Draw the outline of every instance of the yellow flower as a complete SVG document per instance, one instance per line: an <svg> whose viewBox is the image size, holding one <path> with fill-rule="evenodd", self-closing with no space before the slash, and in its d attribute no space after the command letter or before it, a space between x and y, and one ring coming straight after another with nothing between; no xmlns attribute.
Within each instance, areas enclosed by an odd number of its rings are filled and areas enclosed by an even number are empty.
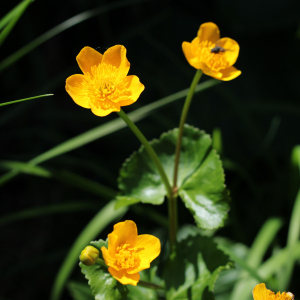
<svg viewBox="0 0 300 300"><path fill-rule="evenodd" d="M151 235L140 235L138 236L136 223L127 219L125 222L120 222L115 225L113 232L108 235L108 249L102 247L101 249L105 263L109 266L108 271L113 277L124 285L129 284L136 286L140 278L139 271L150 268L150 263L160 254L161 246L159 239Z"/></svg>
<svg viewBox="0 0 300 300"><path fill-rule="evenodd" d="M279 292L276 294L272 291L266 288L266 285L263 283L256 285L253 290L253 296L254 300L292 300L294 299L294 295L292 293L288 292L283 292L282 294Z"/></svg>
<svg viewBox="0 0 300 300"><path fill-rule="evenodd" d="M85 108L90 108L95 115L100 116L105 116L115 111L120 111L121 106L126 106L132 104L137 100L144 89L144 85L140 83L139 78L133 75L127 76L130 66L130 64L126 57L126 48L121 45L117 45L108 49L103 55L92 48L88 47L84 47L80 52L76 58L79 66L83 73L73 75L67 78L66 83L66 90L75 102L79 105Z"/></svg>
<svg viewBox="0 0 300 300"><path fill-rule="evenodd" d="M204 74L220 80L227 81L234 79L242 73L232 66L236 61L239 54L239 46L237 42L229 38L224 38L220 39L220 31L216 24L209 22L201 25L198 31L197 37L190 43L188 42L183 42L182 47L185 56L190 65L197 69L201 69Z"/></svg>

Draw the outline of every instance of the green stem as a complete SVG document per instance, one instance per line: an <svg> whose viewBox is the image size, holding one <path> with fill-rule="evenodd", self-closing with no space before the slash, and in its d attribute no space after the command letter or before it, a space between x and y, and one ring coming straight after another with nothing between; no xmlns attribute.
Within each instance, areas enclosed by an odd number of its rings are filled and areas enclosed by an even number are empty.
<svg viewBox="0 0 300 300"><path fill-rule="evenodd" d="M157 289L155 290L159 289L162 290L165 288L158 285L150 283L143 281L140 280L138 283L138 285L144 287L152 289Z"/></svg>
<svg viewBox="0 0 300 300"><path fill-rule="evenodd" d="M100 265L106 268L108 268L108 267L104 261L103 259L99 258L98 258L95 263L95 264Z"/></svg>
<svg viewBox="0 0 300 300"><path fill-rule="evenodd" d="M156 153L153 149L152 147L144 136L134 123L129 118L124 112L121 108L120 112L118 112L119 116L123 119L128 126L133 132L143 145L145 148L156 167L158 171L165 186L168 198L171 197L172 193L171 185L170 184L166 174Z"/></svg>
<svg viewBox="0 0 300 300"><path fill-rule="evenodd" d="M167 193L169 212L169 234L170 244L171 250L176 242L177 217L176 210L174 207L174 198L171 186L167 177L167 176L155 151L141 132L122 110L120 110L119 115L133 132L140 141L144 146L149 155L156 167L160 175L165 187Z"/></svg>
<svg viewBox="0 0 300 300"><path fill-rule="evenodd" d="M188 93L185 102L182 112L179 126L179 130L176 148L175 155L174 175L173 182L173 190L176 195L177 187L178 169L179 163L180 153L182 141L184 126L192 99L195 91L195 89L202 75L203 74L201 70L197 70L197 71L192 82Z"/></svg>

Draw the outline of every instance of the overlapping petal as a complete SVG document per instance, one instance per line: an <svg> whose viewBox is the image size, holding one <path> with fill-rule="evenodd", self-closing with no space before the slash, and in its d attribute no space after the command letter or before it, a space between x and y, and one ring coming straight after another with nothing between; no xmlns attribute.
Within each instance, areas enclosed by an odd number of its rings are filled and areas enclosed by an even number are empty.
<svg viewBox="0 0 300 300"><path fill-rule="evenodd" d="M136 244L137 252L141 261L138 267L132 270L128 271L128 273L133 274L131 273L139 272L150 267L150 263L160 254L161 250L161 245L159 239L154 236L150 235L139 235Z"/></svg>
<svg viewBox="0 0 300 300"><path fill-rule="evenodd" d="M126 270L118 271L115 269L111 267L109 267L108 270L111 275L120 282L124 285L130 284L136 286L140 279L140 277L139 273L131 274L127 273Z"/></svg>
<svg viewBox="0 0 300 300"><path fill-rule="evenodd" d="M224 49L225 49L225 51L222 55L226 57L225 59L229 64L231 66L235 63L238 57L240 48L238 43L234 40L230 38L223 38L219 40L218 40L216 44Z"/></svg>
<svg viewBox="0 0 300 300"><path fill-rule="evenodd" d="M90 108L89 104L90 100L87 94L83 88L82 90L82 84L84 80L84 75L79 74L75 74L67 78L65 88L68 93L72 98L76 104L85 108Z"/></svg>
<svg viewBox="0 0 300 300"><path fill-rule="evenodd" d="M211 22L207 22L207 23L202 24L199 29L197 35L200 41L209 41L213 43L216 43L217 39L218 41L220 37L220 32L218 26L215 24Z"/></svg>
<svg viewBox="0 0 300 300"><path fill-rule="evenodd" d="M87 47L87 46L83 48L77 56L76 59L80 68L81 69L83 73L91 73L91 67L96 66L97 66L101 63L102 59L102 54L90 47Z"/></svg>
<svg viewBox="0 0 300 300"><path fill-rule="evenodd" d="M126 48L121 45L117 45L110 48L103 54L103 58L102 63L104 63L110 65L115 66L118 70L120 77L124 77L127 75L130 68L130 64L126 56Z"/></svg>
<svg viewBox="0 0 300 300"><path fill-rule="evenodd" d="M215 78L220 79L224 81L229 81L237 77L241 74L241 71L236 69L236 68L231 66L231 67L221 70L220 71L221 75L222 73L222 77L220 78L215 77Z"/></svg>
<svg viewBox="0 0 300 300"><path fill-rule="evenodd" d="M117 103L121 106L126 106L136 102L142 92L145 88L143 84L142 84L137 76L133 75L129 76L125 76L127 77L122 81L125 83L126 83L127 90L130 91L130 94L124 95L126 96L120 97L117 101Z"/></svg>
<svg viewBox="0 0 300 300"><path fill-rule="evenodd" d="M126 220L125 222L120 222L115 225L114 224L114 229L112 233L113 234L119 237L118 238L118 239L115 246L119 247L117 246L124 244L128 244L134 247L136 243L138 235L137 234L137 228L136 223L130 220Z"/></svg>

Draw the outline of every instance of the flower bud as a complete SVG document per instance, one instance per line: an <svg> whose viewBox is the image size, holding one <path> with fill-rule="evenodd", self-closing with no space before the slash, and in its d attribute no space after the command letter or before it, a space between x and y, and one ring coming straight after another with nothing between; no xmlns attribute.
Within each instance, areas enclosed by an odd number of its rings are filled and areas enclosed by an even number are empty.
<svg viewBox="0 0 300 300"><path fill-rule="evenodd" d="M91 266L95 264L99 256L99 250L92 246L88 246L81 252L80 259L80 260L84 265Z"/></svg>

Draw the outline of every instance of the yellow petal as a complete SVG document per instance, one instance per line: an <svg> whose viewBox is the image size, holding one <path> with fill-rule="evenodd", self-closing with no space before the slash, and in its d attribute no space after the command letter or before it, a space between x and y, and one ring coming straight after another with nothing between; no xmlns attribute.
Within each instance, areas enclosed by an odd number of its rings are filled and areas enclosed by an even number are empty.
<svg viewBox="0 0 300 300"><path fill-rule="evenodd" d="M133 103L137 100L144 89L145 88L143 84L140 82L138 77L134 75L130 75L132 76L126 76L123 82L126 86L125 94L128 94L129 91L131 93L128 95L122 96L117 99L116 98L116 103L117 103L121 106L125 106L129 105Z"/></svg>
<svg viewBox="0 0 300 300"><path fill-rule="evenodd" d="M118 69L119 75L121 77L125 77L128 73L130 66L130 64L126 57L126 51L127 51L125 47L121 45L117 45L112 47L105 51L102 62L103 63L114 66Z"/></svg>
<svg viewBox="0 0 300 300"><path fill-rule="evenodd" d="M75 103L85 108L90 108L90 100L86 92L83 88L82 83L84 80L84 75L80 74L76 74L71 76L66 79L66 87L65 85L66 90L70 96L71 96Z"/></svg>
<svg viewBox="0 0 300 300"><path fill-rule="evenodd" d="M111 233L112 234L108 234L108 247L109 255L113 258L115 258L116 248L116 243L118 239L118 236L115 235Z"/></svg>
<svg viewBox="0 0 300 300"><path fill-rule="evenodd" d="M220 33L219 29L217 25L211 22L209 22L201 25L198 31L198 33L197 35L200 41L206 41L206 40L211 42L214 43L220 38Z"/></svg>
<svg viewBox="0 0 300 300"><path fill-rule="evenodd" d="M101 247L102 254L105 262L106 264L106 265L110 266L114 265L114 264L116 260L117 259L112 258L109 253L109 250L107 248L103 247Z"/></svg>
<svg viewBox="0 0 300 300"><path fill-rule="evenodd" d="M111 267L109 267L108 270L111 275L117 280L124 285L128 284L136 286L140 279L140 277L139 273L132 274L128 274L125 270L118 271Z"/></svg>
<svg viewBox="0 0 300 300"><path fill-rule="evenodd" d="M226 58L225 59L229 64L231 66L235 63L238 57L240 48L238 43L234 40L229 38L222 38L216 42L216 45L221 47L225 49L225 51L222 55Z"/></svg>
<svg viewBox="0 0 300 300"><path fill-rule="evenodd" d="M80 68L84 74L88 72L91 73L91 67L96 66L94 65L98 66L101 63L102 59L102 54L90 47L84 47L77 56L76 59Z"/></svg>
<svg viewBox="0 0 300 300"><path fill-rule="evenodd" d="M120 111L120 105L109 100L105 100L103 104L104 105L98 106L100 107L91 106L91 109L94 114L102 117L107 115L111 113L111 112Z"/></svg>
<svg viewBox="0 0 300 300"><path fill-rule="evenodd" d="M222 69L218 72L222 74L222 77L220 78L214 77L217 79L225 81L229 81L237 77L241 74L241 71L236 69L236 68L231 66L231 67L224 69Z"/></svg>
<svg viewBox="0 0 300 300"><path fill-rule="evenodd" d="M137 237L137 228L136 223L130 220L126 220L125 222L120 222L115 225L114 224L114 229L112 233L117 236L118 236L118 241L117 239L116 246L118 246L124 244L128 244L134 247L136 243Z"/></svg>
<svg viewBox="0 0 300 300"><path fill-rule="evenodd" d="M190 62L195 56L192 52L192 43L187 42L183 42L182 45L182 49L186 58L189 63L190 63ZM198 39L197 37L196 39Z"/></svg>
<svg viewBox="0 0 300 300"><path fill-rule="evenodd" d="M150 235L139 235L137 239L136 246L137 250L136 252L138 255L140 259L140 263L138 267L133 269L127 270L128 273L132 274L148 268L150 267L150 262L151 262L160 254L161 250L161 244L159 239L154 236Z"/></svg>
<svg viewBox="0 0 300 300"><path fill-rule="evenodd" d="M265 284L263 283L259 284L257 284L254 288L252 292L254 300L267 300L267 298L271 291L267 289Z"/></svg>

